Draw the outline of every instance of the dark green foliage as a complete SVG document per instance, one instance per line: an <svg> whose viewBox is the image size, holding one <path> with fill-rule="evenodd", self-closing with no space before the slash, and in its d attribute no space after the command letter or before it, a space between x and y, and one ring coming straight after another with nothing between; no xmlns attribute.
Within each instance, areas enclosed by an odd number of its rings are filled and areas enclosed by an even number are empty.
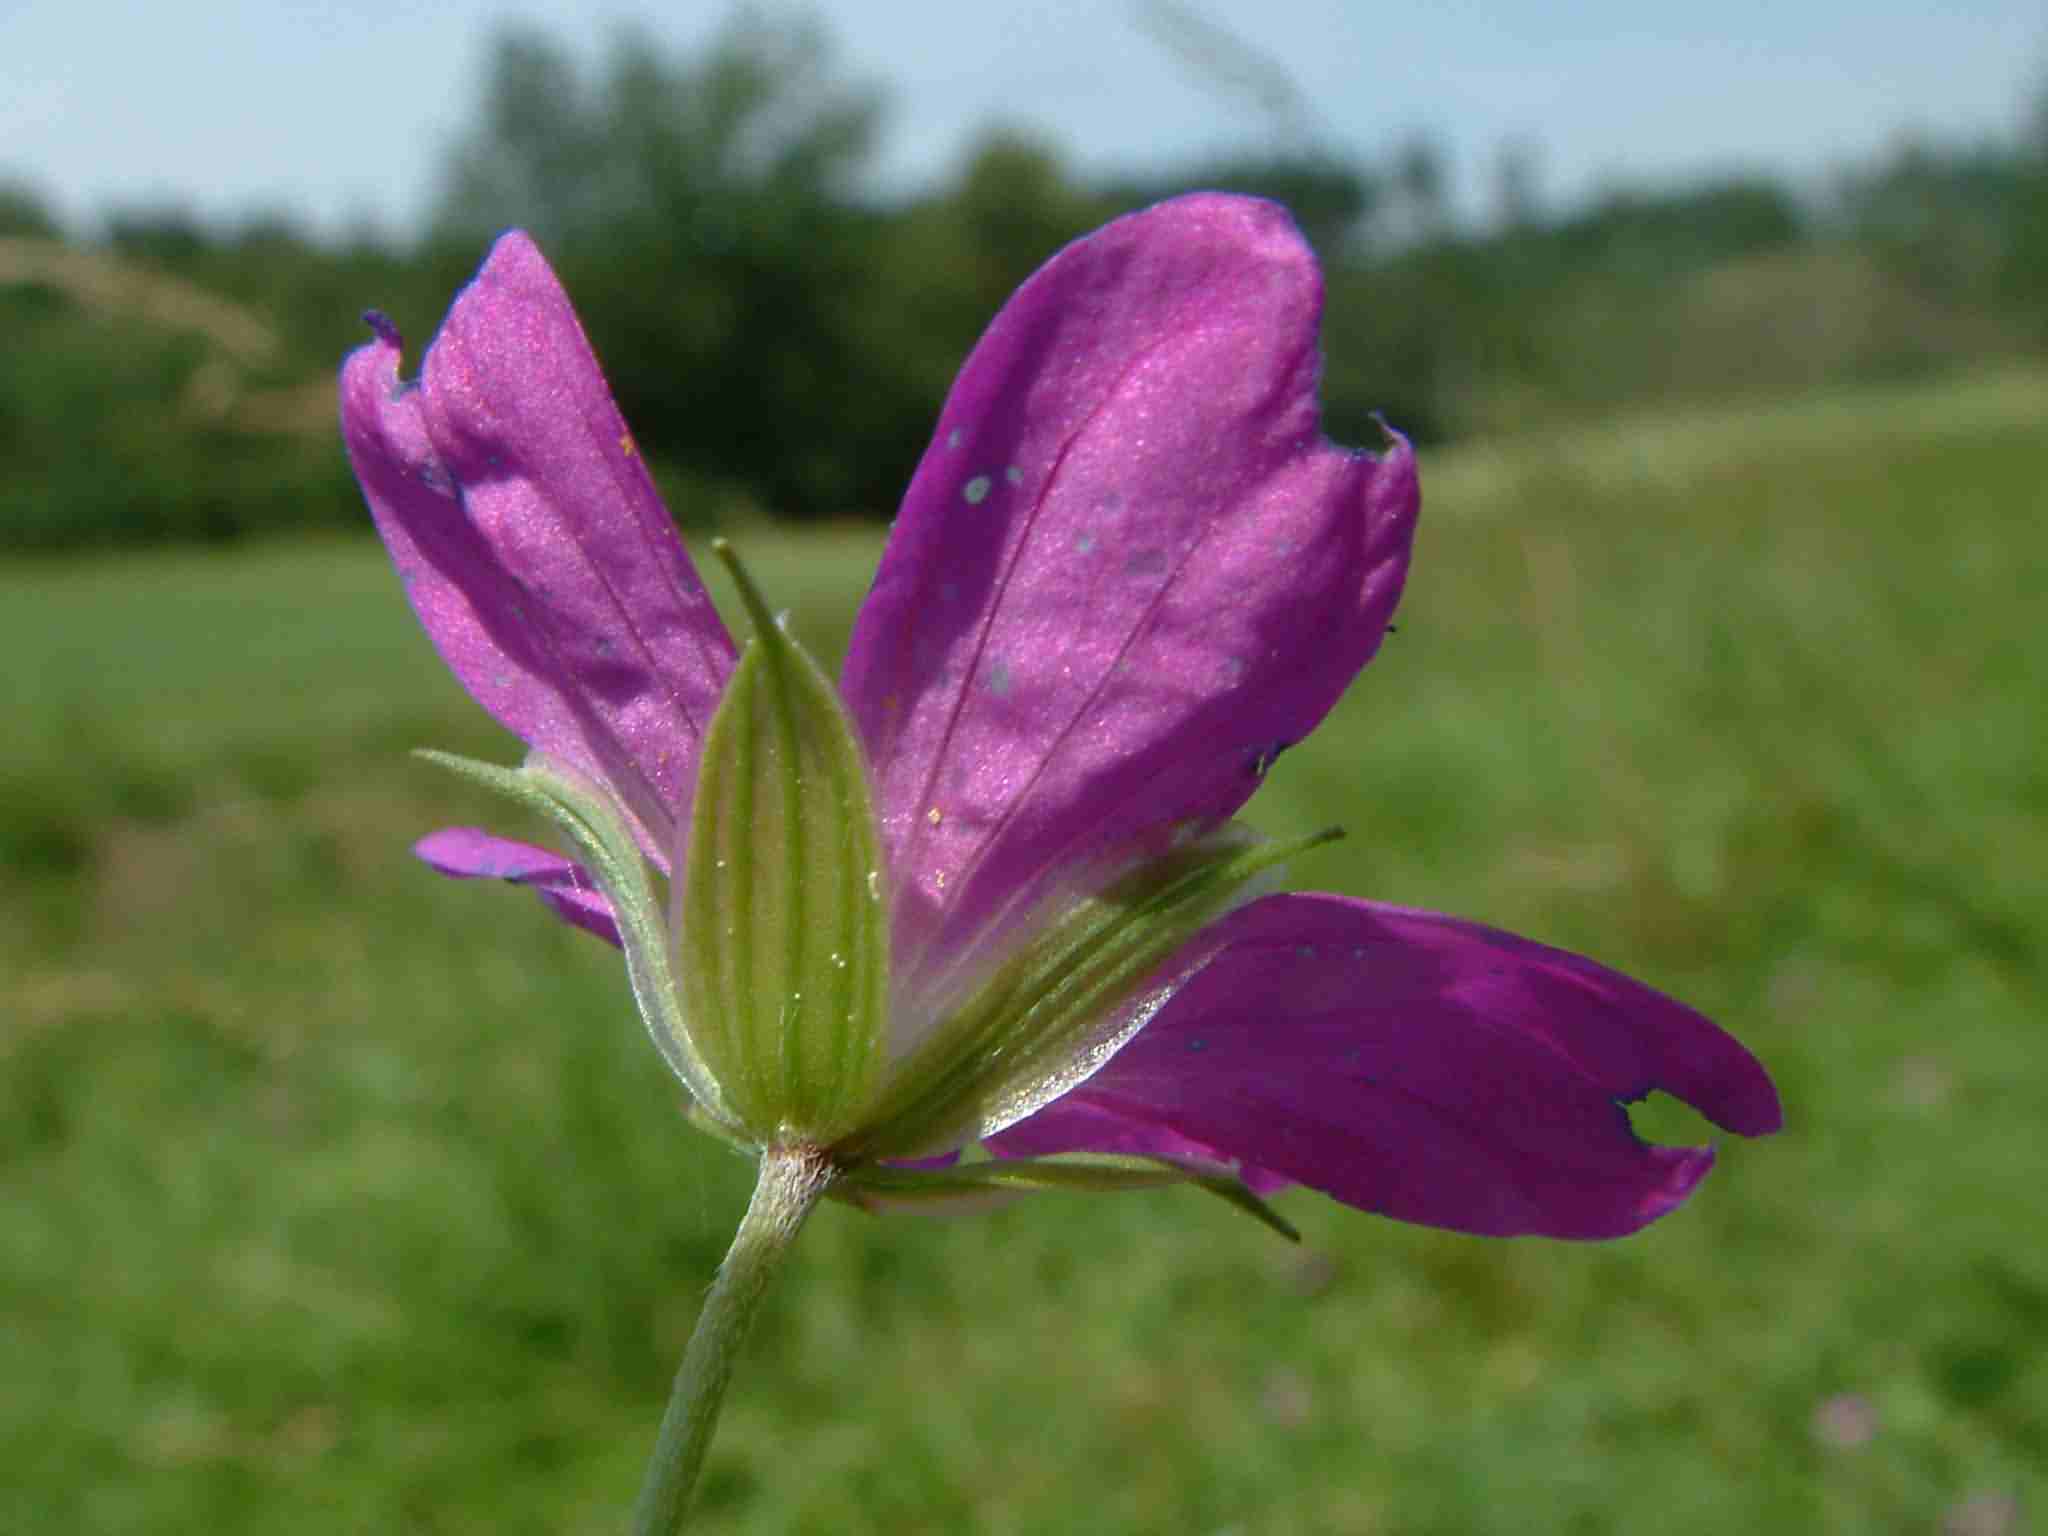
<svg viewBox="0 0 2048 1536"><path fill-rule="evenodd" d="M1847 180L1842 199L1849 228L1903 284L1924 295L1968 295L2001 300L2024 321L2036 343L2048 342L2048 108L2043 109L2043 126L2014 149L1990 143L1954 148L1914 139L1881 164Z"/></svg>
<svg viewBox="0 0 2048 1536"><path fill-rule="evenodd" d="M55 217L39 194L32 188L22 183L0 180L0 236L53 236L59 233Z"/></svg>
<svg viewBox="0 0 2048 1536"><path fill-rule="evenodd" d="M237 358L210 325L218 318L244 322L261 341L267 328L185 285L137 273L137 280L70 290L37 283L0 288L0 328L10 339L0 377L0 547L26 549L161 540L210 539L339 519L355 497L336 454L308 465L299 434L251 424L253 413L269 408L298 409L303 398L280 378L274 341ZM133 271L99 259L95 264L109 274ZM167 326L151 310L176 313ZM53 242L36 243L56 255L64 250Z"/></svg>
<svg viewBox="0 0 2048 1536"><path fill-rule="evenodd" d="M888 206L862 193L883 118L877 89L846 77L820 31L741 15L689 57L625 31L588 64L564 42L523 29L498 36L467 128L453 143L432 229L408 250L368 233L328 245L263 212L223 229L171 205L116 210L100 244L66 241L32 188L0 187L0 550L210 539L364 519L334 432L333 369L374 305L401 323L416 362L451 299L504 227L531 228L566 282L634 432L680 521L704 527L764 512L795 519L887 516L914 466L953 372L997 307L1057 247L1121 211L1198 186L1253 193L1287 203L1323 259L1328 281L1324 407L1334 437L1371 442L1375 412L1426 443L1581 421L1623 408L1788 395L1844 382L1928 376L2048 346L2048 139L2038 124L2004 144L1909 144L1812 201L1755 176L1612 194L1585 208L1547 215L1537 194L1538 145L1506 145L1497 168L1499 223L1483 233L1461 225L1442 147L1416 134L1361 155L1323 144L1281 75L1184 7L1150 6L1147 22L1200 78L1277 116L1278 146L1150 177L1076 178L1055 147L991 125L941 188Z"/></svg>
<svg viewBox="0 0 2048 1536"><path fill-rule="evenodd" d="M481 124L456 152L437 239L473 252L509 223L529 227L550 254L605 362L612 387L645 452L714 479L743 483L770 506L816 513L853 510L876 490L862 475L876 457L863 380L878 371L863 350L856 322L877 281L872 220L849 195L873 143L877 100L836 80L821 36L741 17L696 60L668 61L645 36L622 34L598 78L586 78L567 53L540 37L512 33L499 42L486 85Z"/></svg>

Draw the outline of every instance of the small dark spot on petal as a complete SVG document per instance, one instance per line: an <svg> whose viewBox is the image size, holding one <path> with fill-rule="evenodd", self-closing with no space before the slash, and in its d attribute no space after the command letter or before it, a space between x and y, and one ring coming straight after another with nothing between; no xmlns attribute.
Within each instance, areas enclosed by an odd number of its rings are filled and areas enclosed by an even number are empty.
<svg viewBox="0 0 2048 1536"><path fill-rule="evenodd" d="M1160 575L1168 570L1170 563L1169 553L1161 547L1134 552L1125 562L1124 571L1127 576L1142 579Z"/></svg>
<svg viewBox="0 0 2048 1536"><path fill-rule="evenodd" d="M1257 750L1247 762L1246 770L1255 780L1262 779L1271 769L1282 753L1295 744L1290 741L1280 740Z"/></svg>
<svg viewBox="0 0 2048 1536"><path fill-rule="evenodd" d="M427 460L418 465L417 478L433 492L450 499L458 499L458 487L453 477L439 461Z"/></svg>

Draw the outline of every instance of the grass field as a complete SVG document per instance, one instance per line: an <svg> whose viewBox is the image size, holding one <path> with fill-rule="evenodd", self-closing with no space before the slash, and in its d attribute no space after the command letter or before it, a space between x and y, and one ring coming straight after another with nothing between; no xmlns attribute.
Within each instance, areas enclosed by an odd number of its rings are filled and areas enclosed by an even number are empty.
<svg viewBox="0 0 2048 1536"><path fill-rule="evenodd" d="M1342 821L1351 839L1300 861L1295 881L1462 912L1597 955L1702 1005L1764 1056L1786 1096L1786 1133L1733 1146L1690 1207L1633 1240L1599 1247L1484 1241L1400 1227L1294 1192L1281 1205L1307 1236L1295 1249L1197 1193L1042 1198L967 1221L877 1220L831 1205L811 1223L749 1349L704 1486L707 1532L1079 1533L2020 1532L2048 1501L2048 1058L2043 1029L2048 790L2041 607L2048 589L2048 375L2012 376L1470 451L1425 464L1425 526L1399 631L1320 736L1283 760L1249 818L1275 835ZM0 1529L9 1532L617 1532L696 1304L744 1203L750 1169L682 1126L676 1090L633 1017L617 958L512 891L436 880L407 857L410 840L445 821L506 818L405 753L423 743L509 760L515 754L437 665L368 540L0 569L0 1222ZM742 535L762 582L820 648L835 652L872 567L876 535ZM1698 1133L1684 1111L1652 1103L1637 1124L1666 1138Z"/></svg>

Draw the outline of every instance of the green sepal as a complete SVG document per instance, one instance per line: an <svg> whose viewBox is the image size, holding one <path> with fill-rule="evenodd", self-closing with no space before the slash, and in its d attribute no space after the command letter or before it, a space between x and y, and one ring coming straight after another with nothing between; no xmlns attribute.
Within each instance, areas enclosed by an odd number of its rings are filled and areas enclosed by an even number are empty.
<svg viewBox="0 0 2048 1536"><path fill-rule="evenodd" d="M833 1197L868 1211L895 1205L942 1209L950 1205L970 1205L995 1196L1055 1190L1113 1192L1191 1184L1222 1199L1290 1241L1300 1242L1300 1232L1239 1179L1194 1165L1162 1159L1106 1154L1056 1154L1044 1157L967 1162L929 1170L866 1164L843 1175L830 1192Z"/></svg>
<svg viewBox="0 0 2048 1536"><path fill-rule="evenodd" d="M1048 904L1046 917L956 994L930 1004L941 1022L891 1072L856 1134L835 1150L856 1160L913 1159L982 1139L1027 1116L1087 1079L1162 1007L1176 987L1210 958L1198 942L1203 930L1263 888L1263 878L1292 855L1342 835L1334 829L1286 843L1258 843L1237 827L1226 827L1142 862L1088 897ZM1178 962L1178 974L1161 976L1170 962Z"/></svg>
<svg viewBox="0 0 2048 1536"><path fill-rule="evenodd" d="M860 742L829 678L772 617L751 581L721 540L713 548L727 563L756 630L704 735L688 844L673 890L676 967L696 1042L740 1124L762 1144L795 1139L823 1146L848 1131L872 1093L884 1060L889 1000L889 929L878 831Z"/></svg>
<svg viewBox="0 0 2048 1536"><path fill-rule="evenodd" d="M695 1045L669 963L668 937L653 873L632 834L624 812L607 795L535 756L519 769L511 769L435 750L420 750L417 755L547 816L566 832L610 904L626 960L630 986L647 1029L659 1052L693 1097L694 1118L730 1139L737 1124L714 1076Z"/></svg>
<svg viewBox="0 0 2048 1536"><path fill-rule="evenodd" d="M726 1142L738 1150L751 1154L758 1154L761 1149L759 1143L738 1126L724 1123L712 1115L699 1103L693 1099L686 1099L683 1108L684 1118L696 1129Z"/></svg>

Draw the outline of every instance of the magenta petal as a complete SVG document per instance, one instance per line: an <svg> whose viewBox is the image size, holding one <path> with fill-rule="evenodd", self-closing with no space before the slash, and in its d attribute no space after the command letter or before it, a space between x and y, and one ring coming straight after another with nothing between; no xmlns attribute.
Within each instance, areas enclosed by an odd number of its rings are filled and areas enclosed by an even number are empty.
<svg viewBox="0 0 2048 1536"><path fill-rule="evenodd" d="M1587 959L1450 917L1318 894L1265 897L1221 924L1226 946L1121 1053L1079 1089L990 1143L1006 1155L1086 1148L1135 1152L1193 1141L1251 1169L1315 1187L1348 1204L1409 1221L1481 1234L1603 1238L1631 1232L1676 1207L1712 1165L1712 1149L1652 1146L1635 1137L1622 1104L1659 1090L1681 1098L1728 1131L1767 1135L1782 1124L1777 1094L1760 1065L1740 1044L1691 1009Z"/></svg>
<svg viewBox="0 0 2048 1536"><path fill-rule="evenodd" d="M1057 255L1003 309L962 370L909 492L850 645L843 686L876 768L879 809L899 891L899 955L953 946L1046 875L1170 823L1229 815L1252 793L1275 753L1314 727L1377 647L1401 590L1418 497L1411 451L1397 438L1383 457L1341 451L1320 437L1316 399L1321 283L1310 251L1282 209L1255 200L1202 194L1121 219Z"/></svg>
<svg viewBox="0 0 2048 1536"><path fill-rule="evenodd" d="M734 651L616 409L566 296L532 242L516 232L500 239L474 282L458 297L413 387L399 382L400 338L387 324L343 365L342 424L353 467L415 609L446 661L477 701L542 755L611 789L643 825L651 855L663 861L693 786L696 745L733 663Z"/></svg>
<svg viewBox="0 0 2048 1536"><path fill-rule="evenodd" d="M477 828L453 827L434 832L413 845L415 855L438 872L456 878L496 879L532 888L558 917L619 947L621 941L610 904L583 866L544 848L495 836Z"/></svg>

